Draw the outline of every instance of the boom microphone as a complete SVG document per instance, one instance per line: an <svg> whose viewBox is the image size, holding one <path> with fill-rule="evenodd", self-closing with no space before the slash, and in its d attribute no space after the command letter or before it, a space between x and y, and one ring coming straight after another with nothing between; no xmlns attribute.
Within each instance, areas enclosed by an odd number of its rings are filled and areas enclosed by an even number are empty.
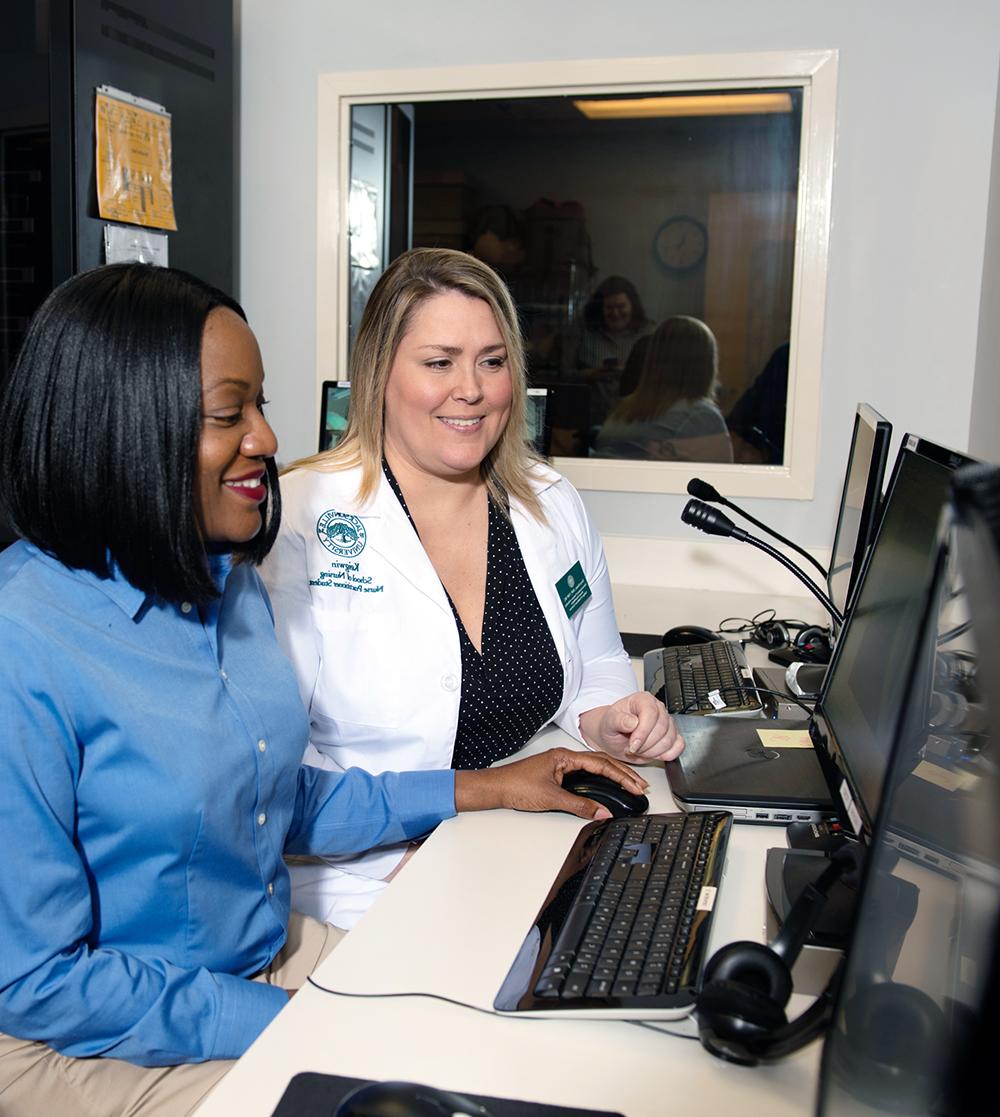
<svg viewBox="0 0 1000 1117"><path fill-rule="evenodd" d="M720 504L732 509L744 518L805 558L817 568L824 579L828 578L828 571L810 554L802 548L766 525L724 497L711 485L699 478L693 478L688 481L687 490L689 495L703 501Z"/></svg>
<svg viewBox="0 0 1000 1117"><path fill-rule="evenodd" d="M778 550L737 527L729 517L699 500L689 500L681 515L683 522L708 534L730 537L757 547L777 560L797 577L824 606L838 626L843 626L844 618L827 595L802 571Z"/></svg>

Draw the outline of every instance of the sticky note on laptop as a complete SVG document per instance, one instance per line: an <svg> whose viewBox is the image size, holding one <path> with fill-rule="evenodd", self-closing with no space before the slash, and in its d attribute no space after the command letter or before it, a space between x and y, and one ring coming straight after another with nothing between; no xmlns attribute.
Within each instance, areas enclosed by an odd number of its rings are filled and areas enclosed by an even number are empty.
<svg viewBox="0 0 1000 1117"><path fill-rule="evenodd" d="M763 746L767 748L814 748L807 729L756 729L757 734Z"/></svg>

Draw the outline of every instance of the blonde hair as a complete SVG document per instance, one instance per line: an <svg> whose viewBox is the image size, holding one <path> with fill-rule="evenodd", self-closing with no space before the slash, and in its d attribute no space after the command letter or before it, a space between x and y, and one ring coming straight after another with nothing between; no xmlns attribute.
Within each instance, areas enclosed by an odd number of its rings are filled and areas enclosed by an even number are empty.
<svg viewBox="0 0 1000 1117"><path fill-rule="evenodd" d="M368 503L378 488L383 454L385 395L391 369L401 341L411 325L417 309L429 298L452 291L485 301L492 311L505 346L512 387L510 416L497 442L480 465L481 475L498 507L505 508L507 495L520 501L538 519L544 519L535 490L530 483L530 473L540 459L528 448L526 421L527 396L524 348L515 305L504 282L490 267L471 255L450 249L415 248L397 257L380 277L367 302L353 348L350 367L351 397L347 427L335 448L295 461L284 472L301 467L330 472L360 466L362 474L358 490L358 503Z"/></svg>
<svg viewBox="0 0 1000 1117"><path fill-rule="evenodd" d="M716 339L710 328L701 320L686 316L673 316L662 323L648 339L641 339L637 344L645 349L639 381L634 391L620 400L612 410L609 419L627 422L636 422L654 419L680 399L716 398L718 383L718 351Z"/></svg>

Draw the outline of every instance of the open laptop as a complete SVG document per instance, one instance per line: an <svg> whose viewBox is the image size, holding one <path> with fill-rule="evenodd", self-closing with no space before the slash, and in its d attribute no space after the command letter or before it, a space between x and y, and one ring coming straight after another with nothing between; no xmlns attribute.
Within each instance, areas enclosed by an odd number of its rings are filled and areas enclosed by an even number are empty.
<svg viewBox="0 0 1000 1117"><path fill-rule="evenodd" d="M877 803L887 758L878 742L891 738L883 722L898 709L921 618L921 609L929 589L938 519L946 501L952 472L971 459L908 434L900 449L886 495L880 527L862 573L852 612L839 638L816 707L808 721L751 721L691 716L676 719L688 745L679 759L666 764L667 777L676 803L685 810L730 810L738 821L787 825L791 821L816 821L830 816L834 810L823 771L831 739L852 736L855 755L866 758L865 770L857 774L866 784L868 801Z"/></svg>

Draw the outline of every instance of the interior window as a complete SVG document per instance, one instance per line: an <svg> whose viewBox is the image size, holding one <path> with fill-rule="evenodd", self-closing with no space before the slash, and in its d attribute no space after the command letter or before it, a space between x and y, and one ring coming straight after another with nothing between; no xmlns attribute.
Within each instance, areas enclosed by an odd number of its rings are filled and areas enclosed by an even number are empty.
<svg viewBox="0 0 1000 1117"><path fill-rule="evenodd" d="M412 106L412 223L409 244L461 248L492 264L507 280L519 309L528 347L530 384L547 390L552 455L661 461L783 463L802 105L800 89L773 88L737 91L577 97L557 96L420 102ZM371 159L371 127L359 146L356 135L383 105L363 105L352 115L352 303L358 298L360 274L371 283L377 206L357 169Z"/></svg>
<svg viewBox="0 0 1000 1117"><path fill-rule="evenodd" d="M682 494L693 472L732 497L811 498L815 485L836 109L836 51L577 60L324 74L319 83L317 385L345 377L350 340L371 285L391 258L410 245L452 246L476 253L504 274L517 302L527 340L537 438L578 489Z"/></svg>

